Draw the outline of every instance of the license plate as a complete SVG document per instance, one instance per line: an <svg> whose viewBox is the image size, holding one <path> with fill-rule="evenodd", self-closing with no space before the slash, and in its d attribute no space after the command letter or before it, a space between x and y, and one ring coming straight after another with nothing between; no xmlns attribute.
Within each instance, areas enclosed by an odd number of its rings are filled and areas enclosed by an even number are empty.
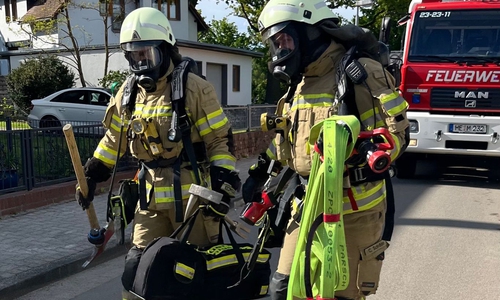
<svg viewBox="0 0 500 300"><path fill-rule="evenodd" d="M487 125L477 124L449 124L449 131L455 133L466 133L483 134L487 133Z"/></svg>

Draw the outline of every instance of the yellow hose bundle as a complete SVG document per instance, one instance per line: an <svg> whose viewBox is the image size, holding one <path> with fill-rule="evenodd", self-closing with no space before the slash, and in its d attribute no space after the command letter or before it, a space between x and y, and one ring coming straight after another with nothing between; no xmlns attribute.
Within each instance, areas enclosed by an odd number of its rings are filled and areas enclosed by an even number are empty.
<svg viewBox="0 0 500 300"><path fill-rule="evenodd" d="M348 260L342 214L343 208L343 180L344 162L350 155L360 131L360 125L358 119L354 116L333 116L314 126L311 130L309 141L310 148L315 146L317 142L322 145L322 157L315 150L303 208L298 240L291 271L288 293L288 299L295 297L312 299L318 297L326 299L333 299L335 291L347 289L349 278Z"/></svg>

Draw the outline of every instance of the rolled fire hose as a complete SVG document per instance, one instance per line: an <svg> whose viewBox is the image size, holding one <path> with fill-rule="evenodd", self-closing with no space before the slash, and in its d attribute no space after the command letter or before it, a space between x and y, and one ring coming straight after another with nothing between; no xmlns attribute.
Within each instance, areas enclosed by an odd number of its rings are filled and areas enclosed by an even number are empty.
<svg viewBox="0 0 500 300"><path fill-rule="evenodd" d="M335 291L343 290L347 288L349 281L349 270L342 212L343 212L343 173L346 159L350 156L357 138L360 131L360 124L356 116L333 116L315 125L311 130L309 140L309 149L313 147L318 150L318 137L322 140L322 154L315 151L303 208L299 231L299 235L291 270L287 299L292 299L293 296L301 298L314 299L318 296L324 299L334 299Z"/></svg>

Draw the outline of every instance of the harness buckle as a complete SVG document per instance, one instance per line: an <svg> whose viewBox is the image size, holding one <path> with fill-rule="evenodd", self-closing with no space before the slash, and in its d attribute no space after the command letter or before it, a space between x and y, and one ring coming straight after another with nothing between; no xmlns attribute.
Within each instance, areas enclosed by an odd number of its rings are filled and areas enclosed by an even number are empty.
<svg viewBox="0 0 500 300"><path fill-rule="evenodd" d="M366 178L363 174L363 168L354 168L352 174L353 176L354 174L354 182L359 182L365 180L366 180Z"/></svg>

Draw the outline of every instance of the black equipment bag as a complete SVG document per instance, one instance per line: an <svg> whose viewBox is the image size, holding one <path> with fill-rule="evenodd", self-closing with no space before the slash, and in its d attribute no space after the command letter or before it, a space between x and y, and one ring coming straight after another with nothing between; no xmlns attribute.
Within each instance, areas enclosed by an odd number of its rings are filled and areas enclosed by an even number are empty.
<svg viewBox="0 0 500 300"><path fill-rule="evenodd" d="M203 248L186 243L189 234L195 219L200 210L200 208L169 237L162 237L154 240L146 247L141 257L131 292L147 300L165 299L214 300L255 299L266 295L271 272L270 263L271 253L263 248L258 254L254 263L249 267L247 262L253 250L252 244L237 244L224 220L221 220L221 226L224 226L231 243L227 244L222 244L222 229L219 238L220 244ZM174 238L187 224L187 228L180 240Z"/></svg>
<svg viewBox="0 0 500 300"><path fill-rule="evenodd" d="M134 217L135 211L139 198L138 184L135 180L131 179L124 179L119 182L120 184L118 194L121 198L123 202L124 208L124 213L126 224L130 224Z"/></svg>

